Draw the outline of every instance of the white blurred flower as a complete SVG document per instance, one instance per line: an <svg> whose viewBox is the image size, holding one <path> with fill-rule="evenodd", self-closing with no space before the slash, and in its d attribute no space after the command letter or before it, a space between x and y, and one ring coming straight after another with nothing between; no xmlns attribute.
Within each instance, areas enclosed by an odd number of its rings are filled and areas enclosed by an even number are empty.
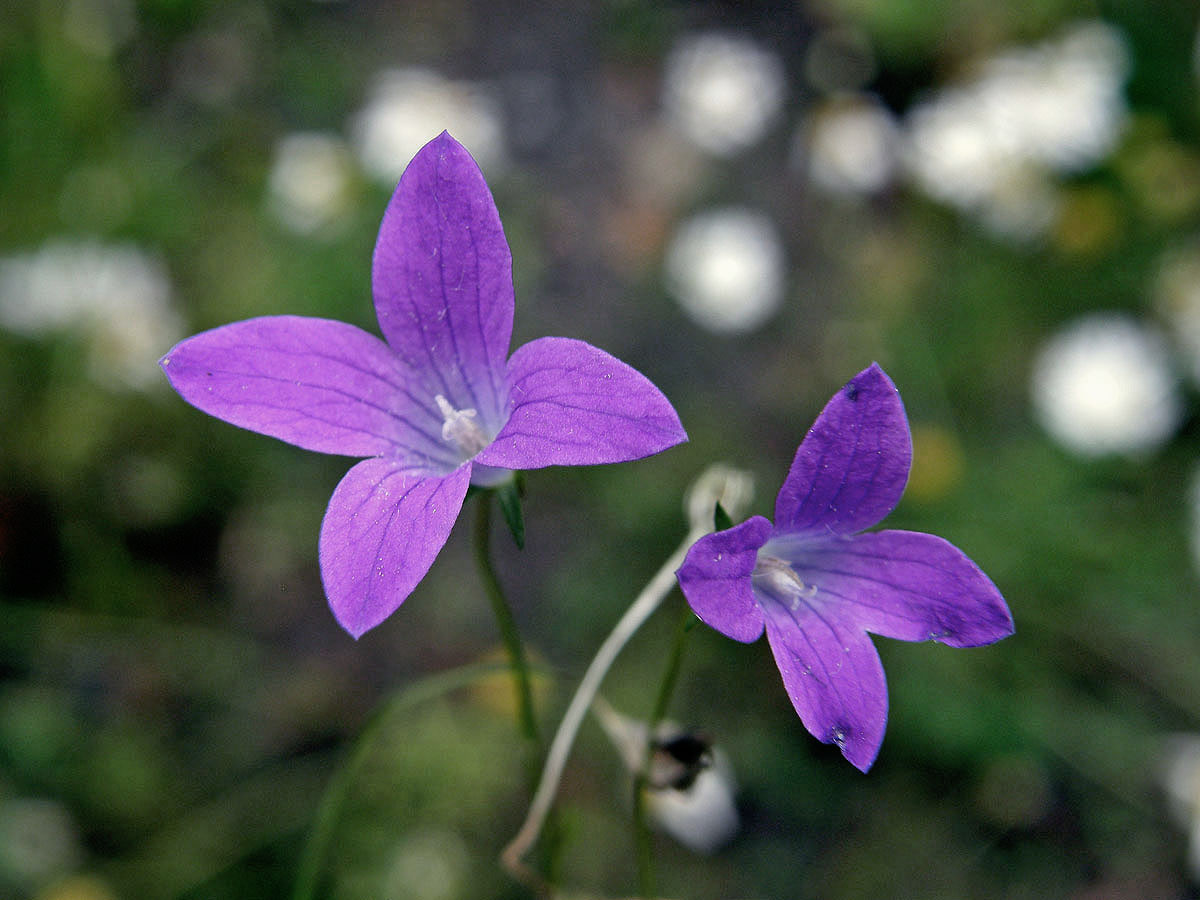
<svg viewBox="0 0 1200 900"><path fill-rule="evenodd" d="M703 738L689 733L672 722L662 722L654 732L649 771L645 773L644 799L649 816L654 825L694 852L707 855L715 852L731 840L741 825L735 802L737 789L731 765L726 755ZM647 760L648 724L622 715L598 697L593 705L593 711L631 774L642 770Z"/></svg>
<svg viewBox="0 0 1200 900"><path fill-rule="evenodd" d="M0 804L0 871L6 881L17 881L31 887L43 884L50 879L70 871L79 864L83 857L77 825L68 811L62 804L50 799L13 797Z"/></svg>
<svg viewBox="0 0 1200 900"><path fill-rule="evenodd" d="M906 161L910 172L922 189L932 197L960 208L969 209L983 204L993 193L1004 169L1014 164L992 134L991 128L973 92L967 89L951 88L938 93L932 100L914 107L906 119L907 136Z"/></svg>
<svg viewBox="0 0 1200 900"><path fill-rule="evenodd" d="M1114 147L1128 115L1122 91L1128 68L1127 52L1121 32L1103 22L1077 24L1063 39L1033 48L1009 52L990 61L976 89L997 140L1007 145L1014 154L1031 158L1059 172L1083 171L1101 161Z"/></svg>
<svg viewBox="0 0 1200 900"><path fill-rule="evenodd" d="M269 200L272 211L287 227L301 234L310 234L324 230L337 223L350 208L353 167L350 150L338 136L320 133L294 133L286 136L277 143L268 182Z"/></svg>
<svg viewBox="0 0 1200 900"><path fill-rule="evenodd" d="M666 284L687 314L701 326L718 333L745 333L759 327L778 309L783 299L785 276L784 252L775 228L764 215L745 209L731 208L701 213L684 222L672 237L666 252Z"/></svg>
<svg viewBox="0 0 1200 900"><path fill-rule="evenodd" d="M701 149L718 156L731 156L761 139L782 108L785 94L784 71L780 59L748 38L716 32L685 37L670 51L665 64L663 100L667 118Z"/></svg>
<svg viewBox="0 0 1200 900"><path fill-rule="evenodd" d="M1058 194L1045 169L1029 158L1015 153L1000 141L977 96L971 91L952 90L942 93L936 101L913 109L907 119L907 139L904 156L910 174L928 195L961 210L972 213L995 232L1012 238L1041 236L1055 219L1059 204Z"/></svg>
<svg viewBox="0 0 1200 900"><path fill-rule="evenodd" d="M365 105L355 116L352 123L353 140L364 169L387 185L394 185L418 150L445 129L468 149L480 167L486 171L500 164L505 154L502 120L496 104L480 86L469 82L452 81L429 69L414 68L383 70L376 76Z"/></svg>
<svg viewBox="0 0 1200 900"><path fill-rule="evenodd" d="M0 327L22 335L36 337L67 330L80 331L87 340L91 373L98 382L111 386L143 389L161 381L156 362L160 355L182 336L182 324L171 302L171 285L162 261L138 247L127 244L108 245L92 241L55 240L32 253L0 258Z"/></svg>
<svg viewBox="0 0 1200 900"><path fill-rule="evenodd" d="M806 130L801 139L809 174L814 182L830 191L857 194L874 193L887 187L893 178L897 161L899 133L894 117L875 98L865 95L835 97L810 112Z"/></svg>
<svg viewBox="0 0 1200 900"><path fill-rule="evenodd" d="M670 788L648 791L646 800L651 818L657 827L694 852L707 855L714 853L730 841L738 831L740 822L735 801L736 785L728 757L718 748L713 748L711 763L699 773L690 785L683 789Z"/></svg>
<svg viewBox="0 0 1200 900"><path fill-rule="evenodd" d="M415 900L451 900L465 896L471 859L465 843L456 831L441 827L429 827L410 831L403 836L394 851L393 857L384 880L382 897L406 897Z"/></svg>
<svg viewBox="0 0 1200 900"><path fill-rule="evenodd" d="M1052 222L1055 204L1048 174L1082 172L1099 162L1114 148L1128 117L1122 91L1127 72L1127 52L1120 32L1102 22L1079 23L1062 38L1036 47L1011 50L987 61L974 81L941 90L911 109L906 119L906 165L913 179L929 196L982 217L987 223L1009 233L1038 233Z"/></svg>
<svg viewBox="0 0 1200 900"><path fill-rule="evenodd" d="M1031 377L1034 412L1049 434L1070 450L1086 457L1113 454L1138 455L1151 451L1168 439L1179 426L1184 410L1165 340L1155 331L1126 316L1115 314L1094 314L1078 320L1047 342L1038 354Z"/></svg>
<svg viewBox="0 0 1200 900"><path fill-rule="evenodd" d="M1159 780L1165 792L1169 811L1178 825L1189 834L1188 865L1193 882L1200 883L1200 736L1191 734L1178 734L1166 738L1159 769Z"/></svg>
<svg viewBox="0 0 1200 900"><path fill-rule="evenodd" d="M112 318L94 319L91 324L89 363L93 379L110 387L145 390L160 385L162 378L156 361L183 336L180 318L174 310L162 305L142 306L135 304L123 312L118 310Z"/></svg>

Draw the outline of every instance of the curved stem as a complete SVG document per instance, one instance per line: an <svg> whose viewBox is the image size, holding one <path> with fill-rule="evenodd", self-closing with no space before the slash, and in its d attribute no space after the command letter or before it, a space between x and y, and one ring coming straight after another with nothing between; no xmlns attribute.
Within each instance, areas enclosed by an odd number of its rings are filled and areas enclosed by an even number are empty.
<svg viewBox="0 0 1200 900"><path fill-rule="evenodd" d="M664 563L618 622L589 665L567 709L551 744L539 783L525 820L517 834L501 854L502 861L509 870L527 882L531 880L531 874L521 861L536 841L552 804L571 748L580 726L604 678L618 654L633 635L659 606L675 584L675 574L691 545L712 528L694 525L680 545Z"/></svg>
<svg viewBox="0 0 1200 900"><path fill-rule="evenodd" d="M491 560L490 549L492 491L481 491L477 502L474 535L475 558L485 590L492 607L513 676L518 723L522 735L532 743L537 743L540 739L534 707L528 661L512 612Z"/></svg>
<svg viewBox="0 0 1200 900"><path fill-rule="evenodd" d="M753 495L753 481L748 473L719 464L707 468L689 489L685 499L685 509L690 526L686 536L625 612L590 663L565 713L551 744L534 797L521 828L501 853L501 861L508 871L545 896L550 892L542 877L524 864L523 859L540 835L552 805L572 746L586 713L596 699L600 685L615 659L632 636L658 607L676 583L675 575L692 544L714 529L714 508L738 515Z"/></svg>

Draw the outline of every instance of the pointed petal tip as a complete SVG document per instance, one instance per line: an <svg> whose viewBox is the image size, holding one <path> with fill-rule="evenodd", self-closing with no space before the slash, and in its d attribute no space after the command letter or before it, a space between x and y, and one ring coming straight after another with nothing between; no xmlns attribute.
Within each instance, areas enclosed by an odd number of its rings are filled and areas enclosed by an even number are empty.
<svg viewBox="0 0 1200 900"><path fill-rule="evenodd" d="M541 337L518 348L508 360L508 395L513 398L508 420L495 439L476 459L484 465L521 470L556 465L591 465L624 462L649 457L688 439L676 411L662 392L640 372L600 349L577 339Z"/></svg>
<svg viewBox="0 0 1200 900"><path fill-rule="evenodd" d="M844 386L843 390L851 400L856 399L857 393L865 389L889 390L898 394L898 389L892 380L878 363L873 361L870 365L859 372Z"/></svg>
<svg viewBox="0 0 1200 900"><path fill-rule="evenodd" d="M482 171L470 153L445 131L425 144L408 164L386 208L379 229L372 262L372 290L378 323L390 347L460 408L474 408L486 422L499 426L506 398L505 367L510 345L515 301L511 253L495 203Z"/></svg>
<svg viewBox="0 0 1200 900"><path fill-rule="evenodd" d="M987 575L960 550L952 545L948 545L963 561L957 565L960 580L956 595L959 599L957 626L951 635L939 636L934 639L949 646L963 648L987 646L1009 637L1015 633L1015 623L1010 609L1000 591Z"/></svg>
<svg viewBox="0 0 1200 900"><path fill-rule="evenodd" d="M451 135L448 130L444 130L428 141L414 156L412 163L427 156L443 159L449 156L453 156L462 159L467 159L478 169L478 163L464 145Z"/></svg>
<svg viewBox="0 0 1200 900"><path fill-rule="evenodd" d="M993 643L1015 634L1015 622L1011 609L997 587L987 578L988 582L992 589L991 606L994 612L993 627L994 637L987 643ZM983 578L988 577L984 573Z"/></svg>
<svg viewBox="0 0 1200 900"><path fill-rule="evenodd" d="M888 703L886 679L878 653L866 633L834 616L797 615L786 603L777 602L764 605L767 637L787 694L804 727L819 741L836 746L850 763L863 772L870 768L879 752L886 730Z"/></svg>
<svg viewBox="0 0 1200 900"><path fill-rule="evenodd" d="M869 734L848 724L831 726L823 735L808 729L813 736L823 743L837 747L844 759L865 775L876 762L881 749L885 729L881 727L877 736Z"/></svg>
<svg viewBox="0 0 1200 900"><path fill-rule="evenodd" d="M407 594L389 611L370 607L354 606L341 602L335 602L332 597L327 602L336 622L354 641L358 641L368 632L383 624L391 615L397 611L407 598Z"/></svg>
<svg viewBox="0 0 1200 900"><path fill-rule="evenodd" d="M869 751L869 753L855 752L847 747L842 747L842 753L844 758L863 774L867 774L872 767L878 756L879 748Z"/></svg>
<svg viewBox="0 0 1200 900"><path fill-rule="evenodd" d="M357 642L364 634L375 626L371 624L363 624L345 621L338 617L337 609L331 609L338 624L342 629L348 633L351 638Z"/></svg>
<svg viewBox="0 0 1200 900"><path fill-rule="evenodd" d="M998 642L1015 634L1015 623L1010 608L997 591L995 599L995 618L989 634L985 635L985 639L973 646L983 646Z"/></svg>
<svg viewBox="0 0 1200 900"><path fill-rule="evenodd" d="M865 775L870 770L877 759L881 748L885 729L880 729L877 736L869 735L848 724L831 726L825 735L813 734L823 743L837 747L844 759Z"/></svg>
<svg viewBox="0 0 1200 900"><path fill-rule="evenodd" d="M160 369L171 378L171 373L168 367L177 354L181 347L187 343L190 338L185 338L175 344L164 354L158 359L157 363Z"/></svg>
<svg viewBox="0 0 1200 900"><path fill-rule="evenodd" d="M329 597L328 604L331 612L336 622L356 643L364 634L382 624L396 612L407 598L407 593L399 600L392 603L365 606L361 604L351 604L343 600L339 602L333 597Z"/></svg>
<svg viewBox="0 0 1200 900"><path fill-rule="evenodd" d="M225 422L317 452L359 457L391 453L432 444L436 452L443 446L439 438L431 438L413 415L418 409L401 393L409 370L382 340L348 323L309 317L281 315L260 317L228 324L183 339L160 360L161 366L172 388L192 406Z"/></svg>
<svg viewBox="0 0 1200 900"><path fill-rule="evenodd" d="M823 743L837 747L846 761L865 774L870 770L877 759L881 749L886 729L886 705L882 722L876 727L857 727L848 723L836 724L830 727L822 734L805 725L813 736Z"/></svg>
<svg viewBox="0 0 1200 900"><path fill-rule="evenodd" d="M775 527L783 533L811 532L849 535L875 525L897 506L907 481L912 457L911 433L899 391L875 362L852 378L829 400L799 446L776 500Z"/></svg>
<svg viewBox="0 0 1200 900"><path fill-rule="evenodd" d="M864 774L869 771L877 759L882 745L885 727L879 728L877 735L867 733L848 724L833 725L824 736L813 734L822 742L836 746L847 761Z"/></svg>
<svg viewBox="0 0 1200 900"><path fill-rule="evenodd" d="M414 159L418 158L427 153L434 152L439 149L448 145L455 146L462 146L450 134L448 130L443 129L440 133L427 141L417 152L414 156Z"/></svg>

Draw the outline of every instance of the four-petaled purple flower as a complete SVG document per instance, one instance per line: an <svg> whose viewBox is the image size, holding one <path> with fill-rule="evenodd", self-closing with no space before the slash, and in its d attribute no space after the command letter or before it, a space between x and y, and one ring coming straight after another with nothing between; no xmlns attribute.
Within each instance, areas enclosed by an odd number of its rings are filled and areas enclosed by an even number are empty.
<svg viewBox="0 0 1200 900"><path fill-rule="evenodd" d="M575 339L538 338L508 356L514 307L511 255L494 202L478 166L462 146L444 132L424 147L407 167L384 214L373 258L372 286L378 322L387 342L344 322L293 316L264 317L226 325L182 341L160 361L172 385L186 401L219 419L318 452L370 458L355 464L335 489L320 529L319 556L324 587L336 619L356 638L388 617L421 581L448 537L470 484L486 487L505 483L514 471L548 466L611 463L647 457L687 439L673 406L646 377L603 351Z"/></svg>
<svg viewBox="0 0 1200 900"><path fill-rule="evenodd" d="M895 386L876 364L853 378L826 406L800 446L776 500L775 524L758 515L732 528L703 537L691 547L678 573L679 584L694 612L714 629L738 641L753 642L765 631L787 692L805 727L822 742L836 744L853 765L865 772L875 760L883 738L887 715L887 693L883 667L867 632L908 641L934 640L958 648L992 643L1013 633L1013 618L993 582L961 551L937 536L900 530L858 533L882 520L899 502L911 466L912 444L904 409Z"/></svg>

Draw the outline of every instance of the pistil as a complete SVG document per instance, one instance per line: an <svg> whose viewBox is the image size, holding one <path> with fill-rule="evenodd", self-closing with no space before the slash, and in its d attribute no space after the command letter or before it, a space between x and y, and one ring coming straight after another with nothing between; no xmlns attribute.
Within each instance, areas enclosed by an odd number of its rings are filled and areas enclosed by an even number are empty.
<svg viewBox="0 0 1200 900"><path fill-rule="evenodd" d="M813 599L817 593L817 586L806 584L787 561L777 557L759 553L752 576L754 586L767 595L782 602L793 610L798 609L802 602Z"/></svg>
<svg viewBox="0 0 1200 900"><path fill-rule="evenodd" d="M473 408L455 409L443 395L437 394L434 399L443 418L442 437L446 442L454 445L460 452L464 459L470 459L480 452L491 442L479 424L477 411Z"/></svg>

